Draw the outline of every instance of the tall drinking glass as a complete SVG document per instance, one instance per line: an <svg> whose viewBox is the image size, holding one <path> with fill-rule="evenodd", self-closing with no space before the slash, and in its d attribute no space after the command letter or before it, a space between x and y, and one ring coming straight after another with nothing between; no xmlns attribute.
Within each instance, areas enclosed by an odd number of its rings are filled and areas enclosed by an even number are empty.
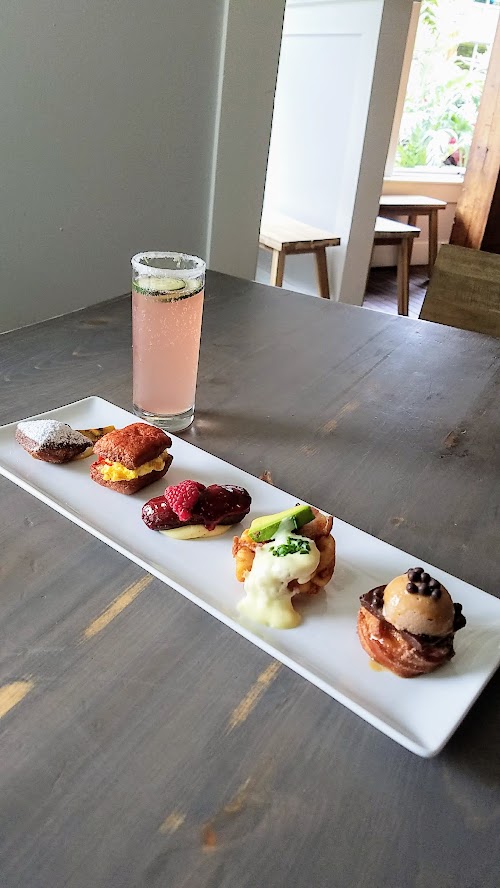
<svg viewBox="0 0 500 888"><path fill-rule="evenodd" d="M174 252L146 252L135 255L131 260L133 269L132 290L133 397L134 412L143 419L169 431L176 432L186 428L193 422L200 343L206 267L204 261L196 257Z"/></svg>

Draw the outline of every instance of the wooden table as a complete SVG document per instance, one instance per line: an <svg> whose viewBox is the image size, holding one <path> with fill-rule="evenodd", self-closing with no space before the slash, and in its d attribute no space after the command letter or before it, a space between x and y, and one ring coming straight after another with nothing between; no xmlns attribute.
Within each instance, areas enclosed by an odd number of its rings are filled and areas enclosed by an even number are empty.
<svg viewBox="0 0 500 888"><path fill-rule="evenodd" d="M418 195L383 195L380 199L379 211L385 216L389 213L407 215L409 225L415 226L420 215L428 216L428 273L430 277L437 255L438 243L438 212L447 207L447 202L439 199ZM411 244L410 246L410 262L411 260Z"/></svg>
<svg viewBox="0 0 500 888"><path fill-rule="evenodd" d="M496 675L444 751L434 760L420 760L183 598L10 482L2 478L0 685L17 682L0 713L0 885L4 888L265 888L497 888L499 850L500 674ZM489 337L270 289L266 286L211 273L208 280L196 422L185 438L256 475L270 469L276 484L362 528L498 595L500 516L499 487L500 345ZM130 409L130 305L125 298L1 336L2 423L96 393Z"/></svg>
<svg viewBox="0 0 500 888"><path fill-rule="evenodd" d="M387 246L392 245L397 247L397 282L398 304L398 314L407 316L409 307L409 278L411 247L414 239L420 235L421 229L379 216L376 219L373 245Z"/></svg>
<svg viewBox="0 0 500 888"><path fill-rule="evenodd" d="M326 248L340 245L340 239L328 232L281 214L273 214L263 218L261 225L259 240L259 246L272 251L272 259L270 279L270 285L281 287L283 282L286 255L310 254L314 255L319 296L329 300L330 292L326 252Z"/></svg>

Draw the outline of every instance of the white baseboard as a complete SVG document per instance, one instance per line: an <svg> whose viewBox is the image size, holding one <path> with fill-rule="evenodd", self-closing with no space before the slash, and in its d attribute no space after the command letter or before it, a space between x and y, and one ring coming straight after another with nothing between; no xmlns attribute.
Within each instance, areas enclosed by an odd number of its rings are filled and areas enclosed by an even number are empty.
<svg viewBox="0 0 500 888"><path fill-rule="evenodd" d="M372 260L371 267L383 267L396 265L397 259L397 248L389 246L377 246L374 250ZM428 262L428 241L415 240L413 245L411 265L426 265Z"/></svg>

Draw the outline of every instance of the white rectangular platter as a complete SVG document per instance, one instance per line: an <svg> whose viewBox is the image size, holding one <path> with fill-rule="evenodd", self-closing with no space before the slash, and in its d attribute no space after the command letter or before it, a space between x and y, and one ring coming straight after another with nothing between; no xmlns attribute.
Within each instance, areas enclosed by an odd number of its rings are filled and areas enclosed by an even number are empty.
<svg viewBox="0 0 500 888"><path fill-rule="evenodd" d="M240 619L237 608L244 589L236 580L231 550L232 533L208 540L176 541L148 529L141 520L141 506L147 499L161 494L165 486L189 478L203 482L241 485L252 495L252 509L243 526L257 516L277 512L296 504L296 498L173 436L173 463L166 477L130 498L98 486L88 476L92 458L56 466L33 459L14 441L15 423L0 427L0 473L184 595L212 615L299 674L410 751L427 758L439 752L456 729L500 663L500 600L411 555L403 552L335 518L333 531L337 544L337 567L325 593L312 597L302 606L303 622L296 630L271 630ZM406 680L389 673L373 671L355 633L359 596L419 563L448 588L453 599L462 603L468 625L455 636L456 658L433 674ZM137 417L101 398L91 397L39 415L65 421L76 429L113 425L119 428L137 421Z"/></svg>

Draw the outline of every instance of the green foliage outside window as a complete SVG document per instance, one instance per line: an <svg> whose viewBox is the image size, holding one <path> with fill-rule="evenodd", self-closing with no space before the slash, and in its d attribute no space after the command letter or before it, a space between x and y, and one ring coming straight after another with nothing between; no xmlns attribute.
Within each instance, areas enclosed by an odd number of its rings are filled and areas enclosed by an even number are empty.
<svg viewBox="0 0 500 888"><path fill-rule="evenodd" d="M453 13L468 0L424 0L421 9L415 49L404 108L396 157L396 167L427 167L442 168L449 165L464 167L467 161L489 58L489 44L464 43L459 35Z"/></svg>

